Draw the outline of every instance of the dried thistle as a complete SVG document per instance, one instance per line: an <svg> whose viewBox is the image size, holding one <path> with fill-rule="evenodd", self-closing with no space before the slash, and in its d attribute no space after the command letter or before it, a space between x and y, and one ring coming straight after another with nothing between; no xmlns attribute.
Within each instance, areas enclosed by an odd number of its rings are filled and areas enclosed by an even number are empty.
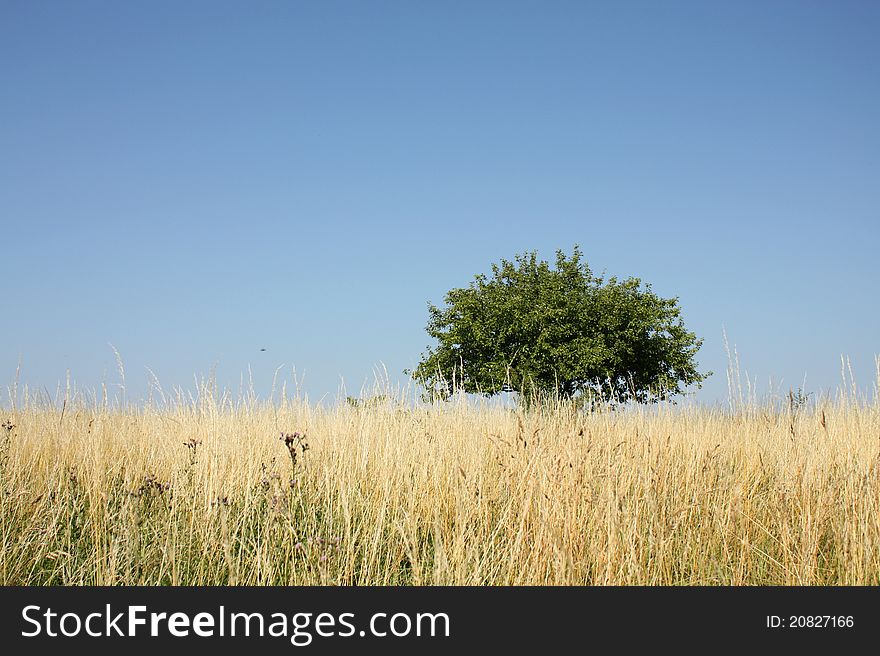
<svg viewBox="0 0 880 656"><path fill-rule="evenodd" d="M12 433L16 426L12 423L11 419L7 419L0 425L6 431L1 442L0 440L0 468L5 469L5 465L8 453L10 449L12 440Z"/></svg>
<svg viewBox="0 0 880 656"><path fill-rule="evenodd" d="M310 448L306 440L306 434L297 432L291 433L281 432L280 440L284 442L289 454L293 470L296 470L298 456L298 452L304 455L306 451Z"/></svg>
<svg viewBox="0 0 880 656"><path fill-rule="evenodd" d="M202 443L202 441L195 438L191 438L182 444L189 450L189 462L190 468L194 467L197 461L198 448Z"/></svg>
<svg viewBox="0 0 880 656"><path fill-rule="evenodd" d="M130 495L139 498L145 497L152 498L155 496L159 496L170 489L170 483L162 482L155 474L149 473L142 479L140 486Z"/></svg>

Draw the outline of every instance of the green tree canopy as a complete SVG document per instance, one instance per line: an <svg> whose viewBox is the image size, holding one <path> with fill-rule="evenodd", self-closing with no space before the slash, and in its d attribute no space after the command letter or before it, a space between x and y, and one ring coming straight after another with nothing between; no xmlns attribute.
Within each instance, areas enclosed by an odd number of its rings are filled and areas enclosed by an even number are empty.
<svg viewBox="0 0 880 656"><path fill-rule="evenodd" d="M455 390L490 395L506 390L545 394L554 392L564 397L646 402L667 399L683 392L688 385L699 385L709 374L698 373L694 359L702 341L684 327L677 298L660 298L637 278L621 280L593 276L577 245L570 258L558 250L555 269L532 252L492 265L492 276L477 275L468 287L448 291L443 309L429 303L428 334L438 342L435 348L429 348L412 374L431 393L446 397Z"/></svg>

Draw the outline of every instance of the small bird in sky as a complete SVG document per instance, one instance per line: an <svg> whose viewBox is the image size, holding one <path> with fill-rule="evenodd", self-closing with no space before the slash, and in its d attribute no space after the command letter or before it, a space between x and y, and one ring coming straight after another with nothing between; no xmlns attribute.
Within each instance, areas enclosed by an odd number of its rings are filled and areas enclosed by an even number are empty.
<svg viewBox="0 0 880 656"><path fill-rule="evenodd" d="M266 348L261 348L260 351L266 351Z"/></svg>

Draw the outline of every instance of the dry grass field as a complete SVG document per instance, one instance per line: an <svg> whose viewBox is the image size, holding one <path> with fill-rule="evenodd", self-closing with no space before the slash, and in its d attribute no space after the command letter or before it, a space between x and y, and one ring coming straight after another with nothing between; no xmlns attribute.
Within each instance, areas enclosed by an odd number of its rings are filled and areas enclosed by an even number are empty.
<svg viewBox="0 0 880 656"><path fill-rule="evenodd" d="M128 585L318 584L323 585L773 585L880 584L880 402L841 396L796 407L751 404L738 410L690 405L584 413L558 403L524 411L463 400L429 406L377 403L326 408L291 399L280 403L218 401L207 391L195 401L137 408L75 402L52 405L30 402L4 411L0 440L0 580L1 584Z"/></svg>

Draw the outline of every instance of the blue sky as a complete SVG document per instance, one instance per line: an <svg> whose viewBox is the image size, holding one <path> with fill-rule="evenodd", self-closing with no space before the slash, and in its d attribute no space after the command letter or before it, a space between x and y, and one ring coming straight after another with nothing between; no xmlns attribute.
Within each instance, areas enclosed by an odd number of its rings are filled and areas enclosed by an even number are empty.
<svg viewBox="0 0 880 656"><path fill-rule="evenodd" d="M579 243L594 271L642 278L663 296L679 296L687 326L705 338L700 364L716 372L697 397L708 402L727 397L723 328L759 387L807 385L808 392L837 387L841 355L848 355L860 384L870 386L880 341L878 296L880 221L880 4L873 2L140 2L4 2L0 3L0 222L4 319L0 324L0 380L11 383L21 361L23 383L52 390L67 372L84 388L118 381L111 342L124 358L130 397L146 393L149 366L165 386L193 387L193 376L216 370L219 383L235 389L250 365L257 391L266 394L277 366L295 367L310 398L335 397L341 380L353 395L381 363L395 380L428 347L426 306L502 259L533 248L546 259Z"/></svg>

